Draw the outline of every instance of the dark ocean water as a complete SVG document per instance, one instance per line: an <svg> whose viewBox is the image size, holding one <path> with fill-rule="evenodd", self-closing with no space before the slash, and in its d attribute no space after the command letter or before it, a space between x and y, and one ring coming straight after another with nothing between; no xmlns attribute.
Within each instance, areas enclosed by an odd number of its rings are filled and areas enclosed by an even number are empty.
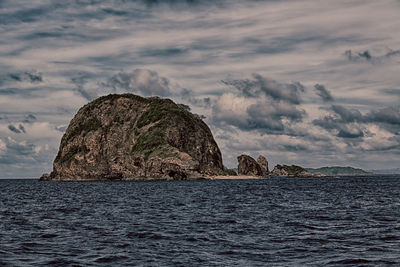
<svg viewBox="0 0 400 267"><path fill-rule="evenodd" d="M279 178L259 180L125 182L40 182L33 180L0 180L0 266L71 265L103 265L108 266L133 265L156 266L174 265L183 266L290 266L313 265L318 266L351 264L365 266L400 265L400 176L386 177L359 177L312 179L289 179Z"/></svg>

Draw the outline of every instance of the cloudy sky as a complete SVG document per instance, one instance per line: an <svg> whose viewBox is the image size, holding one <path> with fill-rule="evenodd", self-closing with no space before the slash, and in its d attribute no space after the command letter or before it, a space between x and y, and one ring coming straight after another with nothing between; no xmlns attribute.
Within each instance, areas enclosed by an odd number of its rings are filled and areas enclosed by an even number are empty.
<svg viewBox="0 0 400 267"><path fill-rule="evenodd" d="M319 0L187 1L75 0L67 1L45 0L28 1L0 0L0 177L37 177L50 170L62 136L69 122L80 107L92 99L105 94L130 92L144 96L159 95L190 106L195 113L204 115L222 151L225 166L236 167L236 156L244 152L253 156L265 155L272 166L279 163L315 167L334 165L361 167L365 169L394 168L400 166L400 0L345 0L325 1Z"/></svg>

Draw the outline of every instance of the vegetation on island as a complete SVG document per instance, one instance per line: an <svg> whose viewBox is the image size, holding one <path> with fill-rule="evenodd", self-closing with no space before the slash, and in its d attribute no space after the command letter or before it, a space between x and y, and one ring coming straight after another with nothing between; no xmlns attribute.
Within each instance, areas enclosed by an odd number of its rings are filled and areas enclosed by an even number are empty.
<svg viewBox="0 0 400 267"><path fill-rule="evenodd" d="M332 167L310 168L307 168L307 172L308 171L312 173L316 173L318 172L328 176L342 176L361 175L369 175L373 173L369 172L368 172L358 168L355 168L347 166L347 167L334 166Z"/></svg>
<svg viewBox="0 0 400 267"><path fill-rule="evenodd" d="M288 174L289 175L295 175L293 176L299 175L305 172L307 172L307 170L299 166L295 165L279 165L279 164L274 168L281 169L285 170Z"/></svg>
<svg viewBox="0 0 400 267"><path fill-rule="evenodd" d="M185 179L189 177L205 175L237 175L234 171L222 168L222 159L220 151L208 127L199 116L190 112L190 107L183 104L176 104L172 100L155 97L145 98L131 94L111 95L101 97L87 104L81 108L71 121L61 141L60 148L53 165L54 171L43 179L48 179L52 178L61 179L106 179L126 177L128 179L146 176L153 178L162 178ZM68 172L68 178L62 176ZM78 178L83 174L84 178Z"/></svg>
<svg viewBox="0 0 400 267"><path fill-rule="evenodd" d="M195 131L200 118L190 112L190 108L182 104L175 104L171 99L163 99L156 97L144 98L136 95L128 94L117 95L112 94L101 97L83 106L79 111L89 116L75 125L72 125L71 130L63 137L62 144L66 144L84 132L87 133L91 131L95 131L102 127L107 131L110 129L111 125L102 125L102 122L98 119L93 111L95 108L99 108L102 104L107 103L111 104L121 97L130 98L140 102L147 106L144 111L137 119L132 121L132 127L137 140L131 150L133 154L143 154L146 161L152 153L162 158L171 157L176 157L179 155L171 145L169 145L165 135L165 129L179 117L179 119L184 119L186 128L191 131ZM75 154L87 151L73 146L62 158L62 162L67 162L74 158ZM123 123L122 118L116 114L112 123L122 125ZM143 130L148 124L152 126ZM109 108L107 112L112 112Z"/></svg>
<svg viewBox="0 0 400 267"><path fill-rule="evenodd" d="M132 149L132 153L143 153L146 161L152 153L156 152L155 154L163 158L170 157L176 157L180 154L175 152L175 149L167 142L165 130L178 119L180 120L184 119L186 130L192 132L196 131L196 125L199 125L199 118L189 112L187 106L180 104L176 104L169 99L161 99L157 97L148 98L149 103L147 108L138 119L136 123L136 130L137 140ZM144 131L141 130L141 129L149 125L153 125Z"/></svg>

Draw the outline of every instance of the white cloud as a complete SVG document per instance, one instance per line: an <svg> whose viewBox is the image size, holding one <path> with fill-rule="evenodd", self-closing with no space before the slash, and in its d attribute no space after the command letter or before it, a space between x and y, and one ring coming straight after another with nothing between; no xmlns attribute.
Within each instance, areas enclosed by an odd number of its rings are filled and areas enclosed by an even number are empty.
<svg viewBox="0 0 400 267"><path fill-rule="evenodd" d="M151 96L155 95L160 96L170 96L173 94L173 90L180 87L177 85L173 85L170 80L164 77L160 77L157 72L145 69L136 69L132 72L121 72L109 78L107 82L103 84L103 86L112 88L114 92L121 93L130 92L137 93L144 96Z"/></svg>
<svg viewBox="0 0 400 267"><path fill-rule="evenodd" d="M350 162L367 166L367 158L389 167L398 163L392 159L397 157L395 129L389 132L373 125L352 125L349 130L356 134L357 126L372 134L364 136L360 142L347 143L325 130L311 124L312 120L329 113L319 108L324 105L312 89L315 84L323 84L332 94L337 104L367 112L398 104L398 98L388 93L399 90L400 78L398 71L400 56L383 57L390 49L399 50L400 5L397 0L312 1L304 0L274 1L225 1L195 5L144 5L139 1L75 1L55 4L48 0L15 2L11 0L4 2L0 11L2 34L0 49L0 76L34 70L43 75L43 81L39 84L26 81L11 83L0 79L0 116L9 118L0 121L0 140L6 140L9 135L18 142L25 140L27 146L31 145L42 155L48 142L50 152L57 148L62 133L54 129L58 125L67 125L75 112L93 96L111 93L112 89L99 86L114 77L115 92L131 91L144 95L156 94L171 97L176 101L197 105L193 111L206 115L209 123L216 135L225 135L227 139L219 139L226 159L235 160L230 144L235 143L248 152L266 151L278 161L294 160L298 163L310 164L303 151L293 151L305 147L313 151L313 156L322 164ZM268 98L245 98L218 82L231 77L237 79L255 73L287 84L299 80L308 90L301 94L302 102L296 107L272 101ZM279 121L287 131L280 135L261 134L259 130L243 131L239 127L249 126L250 121L254 125L270 125ZM350 61L345 54L348 49L358 54L368 50L377 60ZM377 151L375 149L395 147L385 151L386 162L377 160L376 154L359 157L359 150ZM20 121L28 113L34 113L39 119L30 126ZM26 134L15 134L7 128L10 123L17 126L21 123L26 130ZM84 76L85 82L79 87L70 80ZM287 118L305 110L301 121ZM183 87L191 90L190 99L182 97ZM122 11L118 14L106 13L105 9ZM278 112L286 114L270 121ZM207 106L201 101L208 97ZM228 135L227 130L235 131ZM32 166L26 163L26 169Z"/></svg>

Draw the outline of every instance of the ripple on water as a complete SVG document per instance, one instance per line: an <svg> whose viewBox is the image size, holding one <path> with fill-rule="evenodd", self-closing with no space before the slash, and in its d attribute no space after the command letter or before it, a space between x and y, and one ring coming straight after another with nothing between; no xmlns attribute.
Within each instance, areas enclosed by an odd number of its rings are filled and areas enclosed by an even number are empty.
<svg viewBox="0 0 400 267"><path fill-rule="evenodd" d="M397 264L400 260L400 176L371 178L359 177L333 179L283 179L211 181L129 182L48 183L29 180L0 180L0 266L15 265L53 265L57 266L90 265L164 265L248 266L285 265L297 266L306 265L353 265L368 266Z"/></svg>

